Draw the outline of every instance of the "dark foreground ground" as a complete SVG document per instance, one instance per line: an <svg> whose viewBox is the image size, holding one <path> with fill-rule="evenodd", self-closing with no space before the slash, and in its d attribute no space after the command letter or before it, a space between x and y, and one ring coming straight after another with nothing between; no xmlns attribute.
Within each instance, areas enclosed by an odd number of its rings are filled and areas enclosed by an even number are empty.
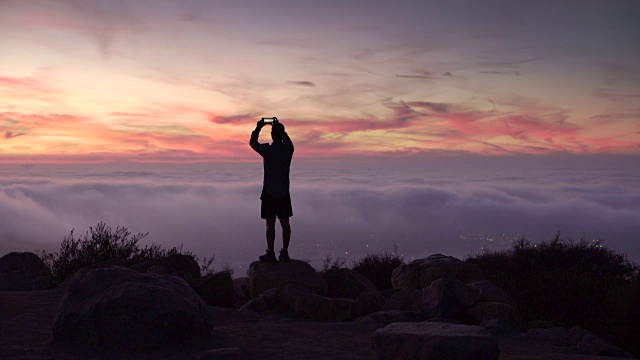
<svg viewBox="0 0 640 360"><path fill-rule="evenodd" d="M240 348L247 359L378 359L372 349L372 334L377 329L376 325L357 323L325 323L267 318L260 320L240 314L235 309L211 308L217 320L210 337L169 349L134 353L106 352L102 350L81 350L50 345L52 325L57 307L65 289L52 290L0 292L0 359L114 359L199 359L199 353L218 348ZM608 359L604 357L587 356L574 353L572 349L554 346L529 339L522 335L516 335L500 338L501 359L565 359L570 360L593 359Z"/></svg>

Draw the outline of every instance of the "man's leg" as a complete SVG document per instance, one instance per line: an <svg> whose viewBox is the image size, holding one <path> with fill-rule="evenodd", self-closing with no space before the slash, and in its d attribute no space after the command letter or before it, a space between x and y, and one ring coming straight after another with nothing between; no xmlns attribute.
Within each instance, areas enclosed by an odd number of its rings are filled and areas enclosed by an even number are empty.
<svg viewBox="0 0 640 360"><path fill-rule="evenodd" d="M288 217L279 218L282 229L283 235L283 248L286 252L287 251L289 246L291 234L291 229Z"/></svg>
<svg viewBox="0 0 640 360"><path fill-rule="evenodd" d="M268 250L272 252L274 251L275 233L275 226L276 220L275 218L273 219L266 219L266 234Z"/></svg>

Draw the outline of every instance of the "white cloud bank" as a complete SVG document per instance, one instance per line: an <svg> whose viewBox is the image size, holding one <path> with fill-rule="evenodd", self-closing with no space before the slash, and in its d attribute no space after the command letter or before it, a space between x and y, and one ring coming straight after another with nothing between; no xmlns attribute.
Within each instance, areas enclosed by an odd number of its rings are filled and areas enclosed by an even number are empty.
<svg viewBox="0 0 640 360"><path fill-rule="evenodd" d="M572 169L553 167L539 168L487 165L434 167L381 167L326 164L314 166L296 166L292 169L293 231L291 252L294 257L319 261L327 254L357 258L368 252L392 250L394 242L407 259L439 252L461 257L486 247L497 249L508 247L509 241L521 234L536 240L552 238L557 230L566 236L604 239L605 245L626 253L633 260L640 261L640 178L633 168L606 168ZM167 246L180 245L202 257L216 255L216 263L244 267L264 251L264 226L259 217L261 164L228 165L132 165L4 167L0 173L0 254L10 251L56 250L62 238L75 228L78 235L101 220L112 226L125 225L133 232L151 232L143 243L155 242ZM281 244L278 231L277 248Z"/></svg>

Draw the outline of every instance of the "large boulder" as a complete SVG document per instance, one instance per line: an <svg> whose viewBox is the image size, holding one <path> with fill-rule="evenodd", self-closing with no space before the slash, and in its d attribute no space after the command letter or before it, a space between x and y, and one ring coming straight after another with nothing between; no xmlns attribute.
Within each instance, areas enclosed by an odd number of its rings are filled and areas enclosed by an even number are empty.
<svg viewBox="0 0 640 360"><path fill-rule="evenodd" d="M417 323L393 323L375 331L374 336L374 350L382 360L391 359L395 360L406 359L415 360L419 359L438 360L445 359L494 360L499 358L499 348L497 340L487 331L483 327L433 322L421 322Z"/></svg>
<svg viewBox="0 0 640 360"><path fill-rule="evenodd" d="M169 275L176 275L182 278L190 284L190 285L195 286L198 280L201 278L200 267L192 255L174 254L168 256L161 258L148 261L130 266L131 269L144 273L150 274Z"/></svg>
<svg viewBox="0 0 640 360"><path fill-rule="evenodd" d="M36 254L28 252L11 252L0 258L0 291L11 291L24 290L43 289L49 286L51 282L52 275L49 269L40 258Z"/></svg>
<svg viewBox="0 0 640 360"><path fill-rule="evenodd" d="M306 288L294 283L290 283L283 288L279 293L279 303L300 315L307 316L316 321L344 321L352 318L352 310L356 304L355 300L349 299L329 298L321 296L314 292Z"/></svg>
<svg viewBox="0 0 640 360"><path fill-rule="evenodd" d="M480 292L475 288L467 285L460 281L452 279L440 279L432 282L430 286L422 290L422 296L423 310L428 316L450 318L455 317L462 313L476 303L477 303L480 297Z"/></svg>
<svg viewBox="0 0 640 360"><path fill-rule="evenodd" d="M360 293L367 292L378 292L378 290L374 284L367 278L356 271L351 269L342 268L338 269L329 270L323 274L323 278L326 282L328 286L326 297L337 298L347 298L356 299Z"/></svg>
<svg viewBox="0 0 640 360"><path fill-rule="evenodd" d="M222 271L207 275L196 281L194 289L209 305L225 307L232 307L234 304L235 293L230 271Z"/></svg>
<svg viewBox="0 0 640 360"><path fill-rule="evenodd" d="M196 336L208 334L212 327L212 319L203 301L182 278L170 275L143 274L127 268L115 266L110 268L95 269L82 276L78 276L69 284L57 313L53 328L53 337L56 342L92 347L123 349L140 349L170 345Z"/></svg>
<svg viewBox="0 0 640 360"><path fill-rule="evenodd" d="M428 287L434 281L438 279L455 279L466 283L475 280L480 280L485 278L481 269L475 264L465 262L453 257L439 254L435 254L425 258L415 260L407 264L401 265L393 271L391 280L394 289L413 288L419 289Z"/></svg>
<svg viewBox="0 0 640 360"><path fill-rule="evenodd" d="M298 260L292 260L289 262L282 262L270 263L257 261L250 264L248 274L248 285L250 296L254 298L267 289L276 288L283 289L288 283L294 283L311 290L316 293L323 296L327 293L327 284L311 265L305 262Z"/></svg>
<svg viewBox="0 0 640 360"><path fill-rule="evenodd" d="M79 278L84 277L88 273L96 269L101 268L109 268L113 266L127 267L127 262L122 258L117 257L84 266L72 272L65 277L62 283L62 287L68 287L71 283L75 282Z"/></svg>

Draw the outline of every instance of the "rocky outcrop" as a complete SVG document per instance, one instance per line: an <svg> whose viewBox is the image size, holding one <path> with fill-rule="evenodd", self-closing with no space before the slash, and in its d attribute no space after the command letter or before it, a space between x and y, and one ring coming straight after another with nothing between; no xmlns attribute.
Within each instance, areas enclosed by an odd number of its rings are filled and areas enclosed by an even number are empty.
<svg viewBox="0 0 640 360"><path fill-rule="evenodd" d="M169 275L176 275L182 278L191 285L194 286L201 277L199 265L192 255L174 254L165 257L148 261L130 266L130 268L139 272L150 274Z"/></svg>
<svg viewBox="0 0 640 360"><path fill-rule="evenodd" d="M36 254L28 252L12 252L0 258L0 291L34 290L47 288L51 284L52 275L49 269L44 263Z"/></svg>
<svg viewBox="0 0 640 360"><path fill-rule="evenodd" d="M396 310L418 312L422 312L425 318L441 317L447 319L462 320L471 325L476 325L488 320L502 320L509 321L516 325L520 324L520 316L514 302L504 291L494 284L484 279L484 275L477 265L459 260L453 257L437 254L400 266L393 272L392 279L395 291L386 303L384 308L388 310Z"/></svg>
<svg viewBox="0 0 640 360"><path fill-rule="evenodd" d="M222 271L216 273L210 274L197 280L194 286L194 289L209 305L225 307L232 307L234 304L235 292L230 272L226 271Z"/></svg>
<svg viewBox="0 0 640 360"><path fill-rule="evenodd" d="M360 293L367 292L378 292L378 290L374 284L368 279L356 271L351 269L342 268L340 269L329 270L323 275L323 279L327 282L328 287L326 296L333 298L345 298L356 299Z"/></svg>
<svg viewBox="0 0 640 360"><path fill-rule="evenodd" d="M430 286L422 290L423 311L431 317L437 317L452 318L457 316L467 310L479 300L480 294L476 288L469 286L460 281L452 279L439 279L432 282Z"/></svg>
<svg viewBox="0 0 640 360"><path fill-rule="evenodd" d="M466 283L475 280L481 280L485 278L481 269L475 264L465 262L453 257L439 254L435 254L423 259L418 259L406 264L400 266L393 271L391 280L394 289L413 288L419 289L428 287L434 281L440 279L455 279Z"/></svg>
<svg viewBox="0 0 640 360"><path fill-rule="evenodd" d="M327 284L311 265L299 260L292 260L289 262L282 262L270 263L257 261L250 264L248 274L248 287L251 297L254 298L266 290L273 288L278 288L282 289L290 283L297 284L314 292L322 296L326 295L327 289Z"/></svg>
<svg viewBox="0 0 640 360"><path fill-rule="evenodd" d="M351 312L356 303L355 300L323 297L312 291L295 283L290 283L281 290L278 295L279 303L287 307L297 314L307 316L316 321L343 321L352 318Z"/></svg>
<svg viewBox="0 0 640 360"><path fill-rule="evenodd" d="M53 328L53 337L56 342L92 347L136 349L150 348L174 344L192 337L207 334L212 327L212 319L203 301L182 278L170 275L144 274L126 268L114 266L110 268L96 269L74 279L67 289L58 311Z"/></svg>
<svg viewBox="0 0 640 360"><path fill-rule="evenodd" d="M439 359L495 360L499 358L499 349L497 340L484 329L477 326L462 325L432 322L421 322L417 323L393 323L374 332L374 350L378 355L380 359L426 359L431 360Z"/></svg>

